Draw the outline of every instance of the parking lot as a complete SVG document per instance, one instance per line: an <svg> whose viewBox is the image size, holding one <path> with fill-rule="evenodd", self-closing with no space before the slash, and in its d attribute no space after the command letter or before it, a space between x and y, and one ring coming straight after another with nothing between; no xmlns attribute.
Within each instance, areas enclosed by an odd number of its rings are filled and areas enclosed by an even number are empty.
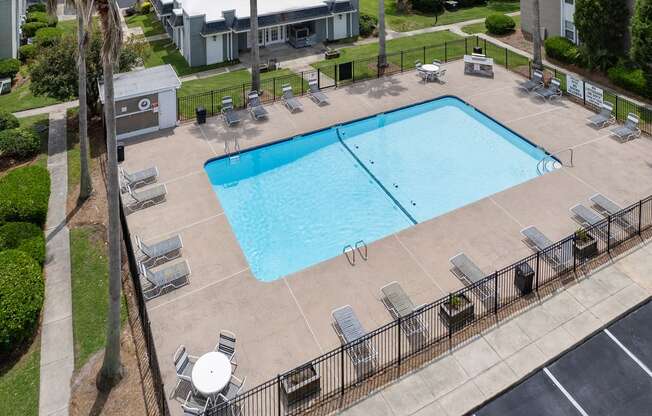
<svg viewBox="0 0 652 416"><path fill-rule="evenodd" d="M477 416L514 416L518 415L539 416L613 415L624 416L639 416L652 414L652 316L652 302L648 302L599 332L513 388L470 415Z"/></svg>

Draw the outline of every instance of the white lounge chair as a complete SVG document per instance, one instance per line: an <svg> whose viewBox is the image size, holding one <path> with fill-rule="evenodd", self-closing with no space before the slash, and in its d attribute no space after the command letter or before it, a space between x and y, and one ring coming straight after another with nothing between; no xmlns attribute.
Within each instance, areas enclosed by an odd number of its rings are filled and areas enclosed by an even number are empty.
<svg viewBox="0 0 652 416"><path fill-rule="evenodd" d="M538 70L534 70L532 74L532 78L521 83L518 88L523 90L529 93L536 89L544 86L544 77L542 72Z"/></svg>
<svg viewBox="0 0 652 416"><path fill-rule="evenodd" d="M179 262L154 270L148 269L143 263L139 263L141 278L151 285L147 288L143 287L143 295L146 301L159 296L168 288L172 288L177 289L188 284L191 273L190 267L186 260Z"/></svg>
<svg viewBox="0 0 652 416"><path fill-rule="evenodd" d="M143 255L138 261L145 263L150 267L151 267L159 263L159 261L166 262L178 258L181 254L181 250L183 247L181 236L177 234L178 235L150 244L145 243L140 237L136 235L136 244L138 249Z"/></svg>
<svg viewBox="0 0 652 416"><path fill-rule="evenodd" d="M634 139L640 137L641 133L640 126L639 128L640 121L639 117L633 113L629 113L625 122L623 126L613 128L610 133L622 141L626 141Z"/></svg>
<svg viewBox="0 0 652 416"><path fill-rule="evenodd" d="M486 283L478 285L476 284L488 276L464 253L460 253L450 259L450 261L453 266L453 273L467 286L474 285L476 293L482 302L488 306L493 308L493 290L488 287Z"/></svg>
<svg viewBox="0 0 652 416"><path fill-rule="evenodd" d="M254 91L250 91L248 95L248 104L250 113L252 117L256 120L267 117L268 113L261 103L258 93Z"/></svg>
<svg viewBox="0 0 652 416"><path fill-rule="evenodd" d="M604 102L601 107L599 113L587 118L587 120L591 125L602 128L609 124L615 123L615 117L613 114L613 106L609 102Z"/></svg>
<svg viewBox="0 0 652 416"><path fill-rule="evenodd" d="M544 257L558 269L564 269L571 266L574 261L572 245L565 243L556 248L550 248L555 244L535 226L530 226L521 230L521 234L529 241L532 248L537 251L541 252Z"/></svg>
<svg viewBox="0 0 652 416"><path fill-rule="evenodd" d="M131 173L127 172L123 167L119 167L120 176L122 179L122 188L123 192L126 192L128 187L134 188L155 182L159 176L159 172L157 166L152 166L152 167Z"/></svg>
<svg viewBox="0 0 652 416"><path fill-rule="evenodd" d="M159 184L161 185L152 186L142 190L133 190L131 186L127 186L127 191L131 201L126 204L130 210L140 209L159 204L166 200L167 190L165 184Z"/></svg>
<svg viewBox="0 0 652 416"><path fill-rule="evenodd" d="M302 109L302 104L293 94L292 87L288 84L282 85L282 101L289 110L293 113Z"/></svg>
<svg viewBox="0 0 652 416"><path fill-rule="evenodd" d="M317 80L312 80L308 82L309 87L308 96L316 103L319 105L329 104L329 99L319 88Z"/></svg>
<svg viewBox="0 0 652 416"><path fill-rule="evenodd" d="M636 222L629 221L625 216L628 212L622 213L623 209L622 207L607 197L599 193L589 198L592 203L605 215L612 216L616 222L625 228L636 228L635 226Z"/></svg>
<svg viewBox="0 0 652 416"><path fill-rule="evenodd" d="M395 320L400 318L402 323L403 331L408 337L418 333L427 334L427 328L423 321L417 316L410 316L418 309L411 300L398 282L394 281L385 286L380 289L381 293L381 300Z"/></svg>
<svg viewBox="0 0 652 416"><path fill-rule="evenodd" d="M228 96L222 97L222 102L221 113L225 122L228 126L232 126L237 124L241 121L240 118L234 109L232 97Z"/></svg>
<svg viewBox="0 0 652 416"><path fill-rule="evenodd" d="M377 354L374 348L368 340L358 341L367 334L355 313L350 305L347 305L332 311L331 315L333 319L333 326L340 339L343 344L354 344L346 349L354 365L369 365L373 363Z"/></svg>
<svg viewBox="0 0 652 416"><path fill-rule="evenodd" d="M563 93L561 89L561 83L559 79L553 78L548 86L549 87L542 87L534 90L534 93L545 101L546 99L550 101L562 97Z"/></svg>

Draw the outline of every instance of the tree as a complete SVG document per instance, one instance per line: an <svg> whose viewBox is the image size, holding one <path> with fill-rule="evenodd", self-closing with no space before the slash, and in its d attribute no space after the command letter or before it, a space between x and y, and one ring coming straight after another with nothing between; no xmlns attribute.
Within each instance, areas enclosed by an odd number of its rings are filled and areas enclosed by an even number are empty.
<svg viewBox="0 0 652 416"><path fill-rule="evenodd" d="M541 40L540 17L540 7L539 0L533 0L533 24L532 28L533 44L533 64L534 68L541 70L543 69L542 56L542 44Z"/></svg>
<svg viewBox="0 0 652 416"><path fill-rule="evenodd" d="M252 67L252 76L251 89L256 92L260 91L260 58L258 40L258 23L257 4L257 0L250 0L250 27L251 45Z"/></svg>
<svg viewBox="0 0 652 416"><path fill-rule="evenodd" d="M123 40L123 34L120 19L120 11L116 0L98 0L97 7L100 18L102 30L104 36L101 53L104 78L104 113L106 129L107 153L107 166L106 170L107 182L108 216L109 278L109 307L107 323L107 333L104 359L97 381L97 386L100 391L108 391L122 379L122 367L120 357L120 342L121 272L121 251L120 204L119 198L120 192L118 178L116 131L113 76L114 70L118 63Z"/></svg>
<svg viewBox="0 0 652 416"><path fill-rule="evenodd" d="M386 59L386 41L385 18L385 0L379 0L379 14L378 19L379 21L378 26L379 48L379 59L378 64L380 68L384 68L387 64Z"/></svg>
<svg viewBox="0 0 652 416"><path fill-rule="evenodd" d="M91 194L93 189L90 173L88 129L87 81L86 60L86 56L85 51L88 45L90 35L87 29L88 25L92 23L91 10L90 4L85 0L76 0L75 4L77 16L78 32L78 52L77 56L78 64L78 79L79 85L78 89L79 103L78 123L79 131L80 153L80 188L79 199L83 201L87 199Z"/></svg>
<svg viewBox="0 0 652 416"><path fill-rule="evenodd" d="M637 0L631 27L631 46L630 55L632 59L642 65L652 69L652 0Z"/></svg>

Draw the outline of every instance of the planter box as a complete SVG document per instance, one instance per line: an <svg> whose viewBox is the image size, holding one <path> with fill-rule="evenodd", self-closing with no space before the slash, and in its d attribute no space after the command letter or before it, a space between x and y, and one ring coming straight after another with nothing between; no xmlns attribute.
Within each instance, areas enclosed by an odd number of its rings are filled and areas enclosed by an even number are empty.
<svg viewBox="0 0 652 416"><path fill-rule="evenodd" d="M338 58L340 57L340 53L339 50L333 50L331 51L326 51L325 54L325 59L333 59Z"/></svg>
<svg viewBox="0 0 652 416"><path fill-rule="evenodd" d="M535 272L526 261L516 266L515 270L515 274L514 283L518 288L522 294L528 294L532 292L534 276Z"/></svg>
<svg viewBox="0 0 652 416"><path fill-rule="evenodd" d="M285 403L290 406L311 397L320 392L320 377L316 368L311 364L309 364L294 370L282 377L281 384Z"/></svg>
<svg viewBox="0 0 652 416"><path fill-rule="evenodd" d="M440 315L445 324L451 328L454 331L461 329L466 323L473 321L474 317L474 304L464 295L456 295L460 300L459 304L452 308L448 301L440 306Z"/></svg>
<svg viewBox="0 0 652 416"><path fill-rule="evenodd" d="M592 258L596 256L598 251L597 246L597 240L589 235L588 241L581 242L576 240L574 243L574 247L575 255L578 260L587 260Z"/></svg>

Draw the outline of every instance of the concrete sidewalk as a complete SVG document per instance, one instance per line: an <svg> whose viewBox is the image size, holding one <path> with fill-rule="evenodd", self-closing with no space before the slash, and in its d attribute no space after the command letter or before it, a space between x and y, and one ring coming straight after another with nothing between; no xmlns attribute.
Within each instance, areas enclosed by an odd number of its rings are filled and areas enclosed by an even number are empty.
<svg viewBox="0 0 652 416"><path fill-rule="evenodd" d="M41 346L39 416L68 415L68 410L71 390L70 382L74 367L74 347L72 321L71 282L71 271L69 233L66 224L66 210L68 183L66 141L66 111L51 112L48 151L48 168L51 180L51 190L46 225L45 296L41 334Z"/></svg>
<svg viewBox="0 0 652 416"><path fill-rule="evenodd" d="M42 114L49 114L57 112L63 112L64 116L67 109L77 107L79 106L79 102L80 101L76 100L66 102L38 108L21 111L13 113L17 118L27 117Z"/></svg>

